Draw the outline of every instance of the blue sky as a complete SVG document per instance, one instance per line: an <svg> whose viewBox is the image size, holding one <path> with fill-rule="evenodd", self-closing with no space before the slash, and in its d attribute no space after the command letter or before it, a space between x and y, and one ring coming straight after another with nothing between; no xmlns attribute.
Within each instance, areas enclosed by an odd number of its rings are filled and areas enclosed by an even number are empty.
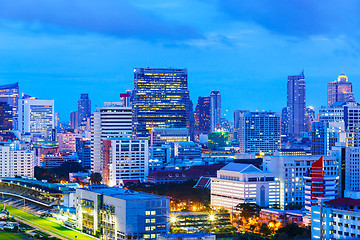
<svg viewBox="0 0 360 240"><path fill-rule="evenodd" d="M335 80L341 72L346 73L353 84L355 99L359 98L360 80L360 14L360 2L354 1L261 0L254 1L242 0L139 0L135 1L115 0L16 0L0 0L0 85L20 81L20 91L41 98L55 99L55 108L60 114L61 121L69 121L69 112L77 109L77 101L81 93L89 93L93 106L101 106L104 101L118 101L120 93L133 88L133 67L164 67L187 68L189 72L189 88L192 100L196 104L198 96L206 96L213 90L219 90L222 95L223 112L231 119L234 109L266 110L279 111L286 105L286 87L287 75L299 74L305 68L307 95L307 105L318 108L326 103L326 90L327 82Z"/></svg>

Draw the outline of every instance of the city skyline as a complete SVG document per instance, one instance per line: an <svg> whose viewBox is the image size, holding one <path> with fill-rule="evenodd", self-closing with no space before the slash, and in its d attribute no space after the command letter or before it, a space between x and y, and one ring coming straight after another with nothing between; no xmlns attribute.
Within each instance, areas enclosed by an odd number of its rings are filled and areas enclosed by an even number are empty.
<svg viewBox="0 0 360 240"><path fill-rule="evenodd" d="M270 6L265 3L251 4L244 6L244 1L207 1L178 1L149 3L145 1L104 1L100 2L88 1L87 9L103 17L97 28L89 25L94 23L79 0L75 5L65 6L59 0L52 4L45 1L37 1L32 4L23 4L21 12L18 8L21 4L6 3L0 13L0 18L4 26L0 32L3 57L0 61L0 84L7 84L19 81L20 91L44 99L55 99L56 109L62 121L68 121L70 112L75 111L77 98L82 93L88 93L93 102L92 109L106 101L117 101L120 93L132 88L132 69L138 67L148 67L159 68L164 67L187 68L189 73L189 88L192 102L196 102L198 96L205 96L215 89L222 93L223 112L229 110L228 118L232 118L233 111L237 109L270 110L279 112L286 104L286 80L288 75L297 75L304 67L307 80L307 103L317 109L321 106L326 106L326 87L328 82L335 81L338 75L344 72L353 84L355 98L360 89L356 81L360 76L356 36L353 32L357 15L350 11L350 4L342 3L322 10L318 18L304 21L300 24L290 15L290 25L284 25L284 18L289 17L288 13L300 8L312 16L323 2L301 4L300 0L292 4L279 1ZM81 16L84 20L72 15L77 21L67 21L68 17L63 14L44 14L61 9L65 11L72 7L74 14ZM270 9L260 17L256 17L261 8ZM277 16L270 24L268 20L273 14ZM33 11L39 4L43 4L40 11ZM342 19L341 25L332 19ZM347 12L346 19L340 13ZM235 8L231 10L230 5L235 3ZM132 22L131 27L127 27L127 22ZM119 14L114 14L113 9Z"/></svg>

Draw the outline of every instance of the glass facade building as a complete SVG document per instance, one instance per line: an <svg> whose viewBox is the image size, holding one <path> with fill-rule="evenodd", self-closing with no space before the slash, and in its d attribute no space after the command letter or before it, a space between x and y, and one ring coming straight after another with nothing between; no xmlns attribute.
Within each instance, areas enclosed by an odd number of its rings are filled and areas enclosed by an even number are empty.
<svg viewBox="0 0 360 240"><path fill-rule="evenodd" d="M6 103L4 102L0 102L0 136L6 139L14 137L13 136L13 121L12 110L13 108Z"/></svg>
<svg viewBox="0 0 360 240"><path fill-rule="evenodd" d="M195 121L195 135L198 135L202 133L206 134L210 132L210 97L198 97L198 102L195 109L194 119Z"/></svg>
<svg viewBox="0 0 360 240"><path fill-rule="evenodd" d="M345 101L354 100L354 94L352 90L352 83L348 81L348 77L344 74L343 73L339 75L337 80L333 82L329 82L328 85L328 107L330 107L333 103L341 101Z"/></svg>
<svg viewBox="0 0 360 240"><path fill-rule="evenodd" d="M13 83L15 84L9 84L0 86L0 102L4 102L8 104L12 108L13 126L16 130L17 128L18 106L19 92L19 88L18 83Z"/></svg>
<svg viewBox="0 0 360 240"><path fill-rule="evenodd" d="M81 94L81 96L79 100L78 101L78 126L86 126L88 119L90 119L91 115L91 101L89 98L88 94Z"/></svg>
<svg viewBox="0 0 360 240"><path fill-rule="evenodd" d="M137 68L134 71L133 113L133 131L134 137L141 139L149 139L151 129L156 128L189 128L189 124L190 101L187 80L187 69L179 69Z"/></svg>

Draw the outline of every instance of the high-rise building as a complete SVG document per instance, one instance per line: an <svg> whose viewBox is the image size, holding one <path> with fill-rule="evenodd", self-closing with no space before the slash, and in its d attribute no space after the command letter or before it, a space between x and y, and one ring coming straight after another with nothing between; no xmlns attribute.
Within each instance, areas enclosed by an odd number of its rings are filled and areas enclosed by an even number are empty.
<svg viewBox="0 0 360 240"><path fill-rule="evenodd" d="M76 197L77 201L76 210L76 219L78 228L86 233L94 235L100 232L103 237L107 239L157 239L158 234L162 234L167 233L170 229L170 201L169 197L161 196L147 193L143 193L116 187L110 187L102 185L93 185L86 188L76 189Z"/></svg>
<svg viewBox="0 0 360 240"><path fill-rule="evenodd" d="M75 134L71 132L66 132L62 133L58 133L57 135L57 139L59 146L59 151L62 153L71 153L76 152L76 143Z"/></svg>
<svg viewBox="0 0 360 240"><path fill-rule="evenodd" d="M281 131L280 133L281 124L280 113L272 112L246 112L242 114L243 119L242 122L244 125L243 137L240 138L244 140L240 142L240 149L244 149L246 153L273 153L281 147Z"/></svg>
<svg viewBox="0 0 360 240"><path fill-rule="evenodd" d="M169 144L172 142L185 142L189 141L189 130L186 128L155 128L151 129L150 145L153 146L160 146L164 144Z"/></svg>
<svg viewBox="0 0 360 240"><path fill-rule="evenodd" d="M346 137L345 128L344 122L313 122L312 126L311 137L311 151L312 155L329 155L331 148L338 142L344 142Z"/></svg>
<svg viewBox="0 0 360 240"><path fill-rule="evenodd" d="M348 77L344 74L343 73L339 75L337 80L333 82L329 82L328 85L328 107L330 107L333 103L337 102L344 101L354 100L354 94L352 90L352 83L348 81Z"/></svg>
<svg viewBox="0 0 360 240"><path fill-rule="evenodd" d="M91 168L92 172L102 173L102 142L108 138L121 137L128 137L132 136L132 107L123 107L120 102L105 102L103 107L97 107L95 112L91 115Z"/></svg>
<svg viewBox="0 0 360 240"><path fill-rule="evenodd" d="M315 108L311 106L310 106L306 108L305 119L305 132L311 132L312 128L312 123L316 121L315 112Z"/></svg>
<svg viewBox="0 0 360 240"><path fill-rule="evenodd" d="M288 116L289 110L288 112L288 107L284 107L282 110L281 117L281 134L283 135L287 135L288 133L288 122L289 118Z"/></svg>
<svg viewBox="0 0 360 240"><path fill-rule="evenodd" d="M151 129L156 128L190 128L189 117L189 94L187 82L187 69L179 69L137 68L134 71L133 113L133 132L135 138L142 139L149 139Z"/></svg>
<svg viewBox="0 0 360 240"><path fill-rule="evenodd" d="M52 136L52 129L54 129L54 100L49 100L29 98L30 99L19 99L19 113L18 117L19 121L19 130L21 134L30 133L34 137L38 137L47 140L51 140Z"/></svg>
<svg viewBox="0 0 360 240"><path fill-rule="evenodd" d="M78 101L78 126L87 126L88 119L90 119L91 115L91 101L88 95L89 94L81 94L81 96L79 100Z"/></svg>
<svg viewBox="0 0 360 240"><path fill-rule="evenodd" d="M78 115L78 111L72 111L70 114L70 125L71 129L78 129L79 123Z"/></svg>
<svg viewBox="0 0 360 240"><path fill-rule="evenodd" d="M86 169L90 169L91 167L91 143L90 139L84 138L76 138L76 152L80 161L82 166Z"/></svg>
<svg viewBox="0 0 360 240"><path fill-rule="evenodd" d="M18 115L18 106L19 92L19 88L18 83L13 83L15 84L1 85L0 88L0 102L4 102L8 104L12 109L13 125L13 129L17 129L18 125L18 119L17 121Z"/></svg>
<svg viewBox="0 0 360 240"><path fill-rule="evenodd" d="M219 91L212 91L210 95L210 116L211 132L213 132L220 128L221 120L221 95Z"/></svg>
<svg viewBox="0 0 360 240"><path fill-rule="evenodd" d="M110 186L124 186L127 181L138 182L144 182L148 174L149 168L149 155L148 140L139 140L128 138L111 138L103 141L103 164L102 175L104 183Z"/></svg>
<svg viewBox="0 0 360 240"><path fill-rule="evenodd" d="M9 177L14 178L15 176L34 177L34 152L24 148L24 149L18 145L20 144L12 143L0 147L0 177Z"/></svg>
<svg viewBox="0 0 360 240"><path fill-rule="evenodd" d="M5 102L0 102L0 137L2 137L4 139L8 139L13 137L13 119L12 110L14 109Z"/></svg>
<svg viewBox="0 0 360 240"><path fill-rule="evenodd" d="M287 89L287 96L288 118L288 133L293 136L298 136L305 131L305 111L306 107L305 96L305 77L303 72L299 75L288 76Z"/></svg>
<svg viewBox="0 0 360 240"><path fill-rule="evenodd" d="M120 96L120 100L123 106L126 107L132 107L132 101L131 90L127 90L126 93L121 93Z"/></svg>
<svg viewBox="0 0 360 240"><path fill-rule="evenodd" d="M240 151L241 153L245 153L244 134L245 125L244 122L244 113L250 112L250 110L235 110L234 113L234 140L239 142Z"/></svg>

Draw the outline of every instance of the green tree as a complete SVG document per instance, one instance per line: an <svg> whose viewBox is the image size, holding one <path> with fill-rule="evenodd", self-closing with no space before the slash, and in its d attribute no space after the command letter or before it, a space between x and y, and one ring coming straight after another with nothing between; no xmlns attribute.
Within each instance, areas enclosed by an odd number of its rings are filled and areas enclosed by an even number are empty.
<svg viewBox="0 0 360 240"><path fill-rule="evenodd" d="M263 223L260 225L259 232L259 233L263 235L264 236L269 236L271 234L271 230L269 228L267 224Z"/></svg>
<svg viewBox="0 0 360 240"><path fill-rule="evenodd" d="M294 223L290 223L285 226L277 231L273 238L274 240L287 239L310 239L311 237L311 233L310 229L306 228L299 227L298 225Z"/></svg>
<svg viewBox="0 0 360 240"><path fill-rule="evenodd" d="M90 178L90 184L101 184L102 180L102 177L100 173L94 172L96 173L91 173Z"/></svg>
<svg viewBox="0 0 360 240"><path fill-rule="evenodd" d="M241 203L236 206L235 206L234 210L239 212L239 216L246 219L258 216L259 213L261 208L256 204L252 203Z"/></svg>

